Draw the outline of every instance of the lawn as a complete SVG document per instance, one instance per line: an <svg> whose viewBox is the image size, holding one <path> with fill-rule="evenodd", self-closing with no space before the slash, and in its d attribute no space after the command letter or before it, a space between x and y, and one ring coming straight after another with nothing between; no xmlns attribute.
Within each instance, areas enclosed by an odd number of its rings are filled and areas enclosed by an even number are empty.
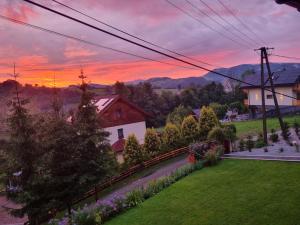
<svg viewBox="0 0 300 225"><path fill-rule="evenodd" d="M260 133L258 132L262 132L262 120L252 120L250 121L234 122L233 124L235 125L237 129L237 133L238 137L245 137L250 134L250 135L254 135ZM267 126L269 133L271 129L275 129L276 130L280 129L280 124L279 126L278 118L271 118L267 119ZM285 117L284 120L290 124L291 127L296 120L299 124L300 122L300 116L298 115L294 116Z"/></svg>
<svg viewBox="0 0 300 225"><path fill-rule="evenodd" d="M154 197L147 200L138 207L130 210L106 223L108 225L123 225L127 224L134 225L241 225L294 225L299 224L300 218L300 164L294 163L262 161L240 160L224 160L220 165L195 172L182 180L174 184Z"/></svg>

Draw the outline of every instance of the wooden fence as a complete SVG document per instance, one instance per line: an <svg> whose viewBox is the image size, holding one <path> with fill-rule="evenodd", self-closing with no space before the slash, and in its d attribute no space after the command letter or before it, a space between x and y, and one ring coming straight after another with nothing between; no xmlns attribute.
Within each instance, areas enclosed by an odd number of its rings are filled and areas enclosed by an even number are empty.
<svg viewBox="0 0 300 225"><path fill-rule="evenodd" d="M171 159L181 155L188 152L188 147L182 147L184 148L177 149L157 156L149 160L137 165L131 167L125 171L118 175L108 179L101 183L97 185L89 191L84 194L84 195L73 202L72 206L73 206L93 196L95 196L95 201L99 200L98 199L98 193L104 190L112 185L129 177L147 168L151 167L169 159ZM39 219L39 223L44 223L53 218L54 218L57 212L65 209L55 209L57 210L52 210L52 213L46 215ZM28 221L27 223L24 224L28 224Z"/></svg>

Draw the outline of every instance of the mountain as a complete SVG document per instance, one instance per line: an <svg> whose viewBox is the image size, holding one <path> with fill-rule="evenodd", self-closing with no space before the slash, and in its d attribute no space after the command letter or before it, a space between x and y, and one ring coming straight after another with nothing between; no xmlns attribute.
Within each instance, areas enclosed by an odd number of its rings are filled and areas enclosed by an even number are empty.
<svg viewBox="0 0 300 225"><path fill-rule="evenodd" d="M239 79L243 79L242 75L247 71L260 72L260 64L244 64L240 65L228 68L219 68L214 70L214 71ZM272 72L275 72L283 70L283 69L288 70L293 70L296 68L300 68L300 63L270 63L270 65ZM211 81L219 82L224 84L228 79L220 76L211 72L209 72L202 77L206 79L206 80ZM266 69L265 67L265 71L267 71Z"/></svg>
<svg viewBox="0 0 300 225"><path fill-rule="evenodd" d="M135 85L139 83L146 82L151 83L154 88L174 89L181 88L185 88L193 86L202 86L207 84L211 81L207 81L205 78L201 77L193 77L181 78L175 79L167 77L154 77L156 78L151 78L146 80L142 80L134 81L127 82L127 84Z"/></svg>

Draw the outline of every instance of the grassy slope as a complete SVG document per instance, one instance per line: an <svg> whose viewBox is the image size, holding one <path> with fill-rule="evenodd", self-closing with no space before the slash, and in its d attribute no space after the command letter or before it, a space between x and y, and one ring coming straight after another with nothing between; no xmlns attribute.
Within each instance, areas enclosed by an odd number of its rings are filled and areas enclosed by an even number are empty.
<svg viewBox="0 0 300 225"><path fill-rule="evenodd" d="M249 134L253 135L258 133L261 132L262 132L262 120L250 120L252 121L234 122L234 123L237 129L237 135L240 137L244 137L248 135ZM277 118L271 118L267 120L267 125L269 132L271 129L275 129L276 130L280 128L279 123ZM293 125L294 121L297 121L299 124L300 122L300 115L296 116L285 117L284 120L290 124L291 127Z"/></svg>
<svg viewBox="0 0 300 225"><path fill-rule="evenodd" d="M138 207L131 210L123 214L108 222L107 225L121 225L125 224L136 225L238 225L257 225L261 224L284 225L290 225L299 224L300 218L300 165L295 163L239 160L229 160L222 162L219 166L198 171L168 188L156 196L146 201Z"/></svg>

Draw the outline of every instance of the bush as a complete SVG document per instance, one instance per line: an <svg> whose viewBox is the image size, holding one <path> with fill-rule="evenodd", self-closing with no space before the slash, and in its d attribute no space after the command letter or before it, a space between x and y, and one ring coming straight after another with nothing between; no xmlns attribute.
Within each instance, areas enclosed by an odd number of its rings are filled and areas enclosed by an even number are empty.
<svg viewBox="0 0 300 225"><path fill-rule="evenodd" d="M198 125L197 122L194 117L190 115L190 116L184 118L184 119L181 125L181 133L184 140L186 144L188 144L195 141L196 140L199 133Z"/></svg>
<svg viewBox="0 0 300 225"><path fill-rule="evenodd" d="M215 141L220 144L223 144L226 139L226 136L224 130L220 127L214 127L208 134L208 139L211 140Z"/></svg>
<svg viewBox="0 0 300 225"><path fill-rule="evenodd" d="M93 209L87 210L88 209L78 211L73 213L72 218L72 222L77 225L101 225L102 222L100 213L98 209L94 208Z"/></svg>
<svg viewBox="0 0 300 225"><path fill-rule="evenodd" d="M278 134L276 133L275 129L272 129L271 132L270 139L273 143L278 142L279 138Z"/></svg>
<svg viewBox="0 0 300 225"><path fill-rule="evenodd" d="M158 154L160 151L161 147L161 143L160 138L157 133L155 129L151 128L152 129L147 129L145 135L143 148L145 153L150 156L154 156Z"/></svg>
<svg viewBox="0 0 300 225"><path fill-rule="evenodd" d="M218 161L218 158L216 150L212 149L211 149L206 153L205 157L207 164L210 166L216 165Z"/></svg>
<svg viewBox="0 0 300 225"><path fill-rule="evenodd" d="M299 129L300 127L298 122L296 120L293 125L294 129L296 134L299 135Z"/></svg>
<svg viewBox="0 0 300 225"><path fill-rule="evenodd" d="M217 146L216 146L215 150L217 154L217 158L220 159L220 156L221 158L224 154L224 146L220 145L219 145Z"/></svg>
<svg viewBox="0 0 300 225"><path fill-rule="evenodd" d="M227 112L228 108L228 106L226 105L222 105L218 103L212 103L208 106L211 107L218 118L219 119L223 119L225 116Z"/></svg>
<svg viewBox="0 0 300 225"><path fill-rule="evenodd" d="M242 138L239 143L239 149L240 151L244 151L245 149L245 142Z"/></svg>
<svg viewBox="0 0 300 225"><path fill-rule="evenodd" d="M290 128L288 123L287 122L283 122L283 130L281 134L284 140L288 141L290 137L291 133L290 134L289 128Z"/></svg>
<svg viewBox="0 0 300 225"><path fill-rule="evenodd" d="M201 135L204 138L206 138L210 130L211 130L215 127L220 126L220 123L216 115L212 109L213 108L203 106L201 109L199 121L199 127Z"/></svg>
<svg viewBox="0 0 300 225"><path fill-rule="evenodd" d="M263 136L263 134L261 133L259 133L259 136L256 142L255 143L255 148L261 148L267 145L266 144L264 141Z"/></svg>
<svg viewBox="0 0 300 225"><path fill-rule="evenodd" d="M144 194L142 189L136 189L132 191L127 194L126 199L126 203L129 208L130 206L130 208L138 205L144 201Z"/></svg>
<svg viewBox="0 0 300 225"><path fill-rule="evenodd" d="M205 143L201 142L197 142L189 145L189 149L190 153L194 154L196 160L198 161L204 159L206 152L210 149L210 145L209 144L204 142Z"/></svg>
<svg viewBox="0 0 300 225"><path fill-rule="evenodd" d="M254 147L254 141L252 140L252 136L249 135L247 138L247 139L245 144L248 151L251 152L253 147Z"/></svg>
<svg viewBox="0 0 300 225"><path fill-rule="evenodd" d="M225 124L224 126L223 124L223 129L227 139L231 141L235 141L237 139L236 134L237 133L236 126L233 124Z"/></svg>
<svg viewBox="0 0 300 225"><path fill-rule="evenodd" d="M166 149L168 150L172 150L177 149L177 148L182 146L182 144L180 132L179 128L175 125L170 123L168 123L165 127L163 131L162 138L163 143Z"/></svg>
<svg viewBox="0 0 300 225"><path fill-rule="evenodd" d="M125 163L128 165L135 165L140 163L143 162L145 155L142 148L139 143L134 134L130 135L129 135L125 143L124 151L124 155Z"/></svg>

